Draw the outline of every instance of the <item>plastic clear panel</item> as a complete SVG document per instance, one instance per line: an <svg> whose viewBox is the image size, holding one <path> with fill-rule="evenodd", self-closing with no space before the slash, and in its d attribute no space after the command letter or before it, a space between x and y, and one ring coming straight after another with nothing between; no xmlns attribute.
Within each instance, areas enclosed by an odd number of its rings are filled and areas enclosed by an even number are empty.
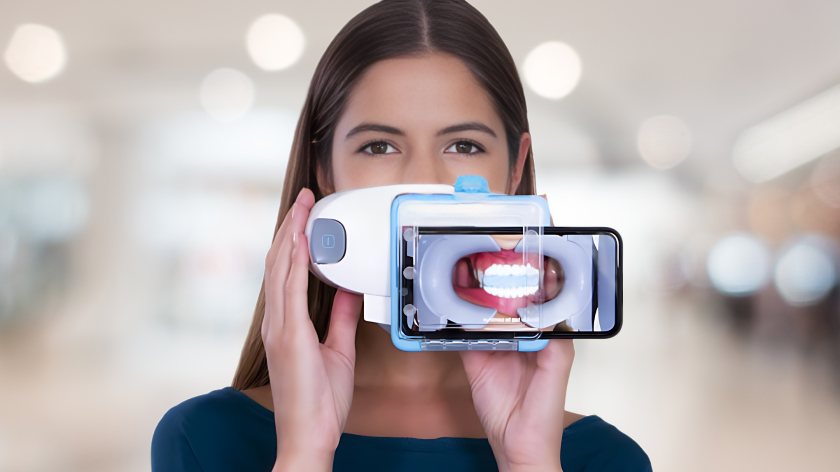
<svg viewBox="0 0 840 472"><path fill-rule="evenodd" d="M537 338L541 320L540 298L544 292L544 272L540 238L546 212L540 202L527 198L476 196L467 199L437 196L402 202L398 212L400 241L399 256L399 299L401 332L424 338L454 339L462 335L468 338L491 337L498 332L517 332L516 337L522 339Z"/></svg>
<svg viewBox="0 0 840 472"><path fill-rule="evenodd" d="M428 227L412 226L403 228L403 257L400 269L403 321L410 332L419 333L442 331L535 331L542 326L540 305L545 297L545 272L541 252L540 227L517 227L495 228L492 234L478 234L483 230L469 227Z"/></svg>

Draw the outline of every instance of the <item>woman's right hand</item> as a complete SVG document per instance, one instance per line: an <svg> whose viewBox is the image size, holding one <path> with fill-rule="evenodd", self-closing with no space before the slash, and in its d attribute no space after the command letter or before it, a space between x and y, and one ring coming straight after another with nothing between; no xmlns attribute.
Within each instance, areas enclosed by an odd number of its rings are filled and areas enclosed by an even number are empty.
<svg viewBox="0 0 840 472"><path fill-rule="evenodd" d="M338 289L334 299L327 340L321 344L310 318L307 299L309 264L309 252L304 230L314 199L313 192L303 187L281 225L266 257L265 286L265 310L261 333L266 353L272 395L277 436L277 460L274 470L331 470L333 456L347 419L354 389L355 334L363 297Z"/></svg>

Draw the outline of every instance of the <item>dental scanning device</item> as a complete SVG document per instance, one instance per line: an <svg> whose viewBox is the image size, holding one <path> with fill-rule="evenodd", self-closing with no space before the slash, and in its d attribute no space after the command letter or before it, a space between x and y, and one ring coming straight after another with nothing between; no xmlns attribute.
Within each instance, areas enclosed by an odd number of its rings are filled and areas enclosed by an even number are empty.
<svg viewBox="0 0 840 472"><path fill-rule="evenodd" d="M547 201L536 195L509 195L490 193L486 180L479 176L460 176L454 186L435 184L408 184L363 188L334 193L314 203L305 229L310 253L310 268L315 275L329 285L364 296L364 318L390 332L393 345L407 351L470 349L536 351L545 347L550 339L576 337L612 337L621 328L621 237L611 228L574 228L552 227Z"/></svg>

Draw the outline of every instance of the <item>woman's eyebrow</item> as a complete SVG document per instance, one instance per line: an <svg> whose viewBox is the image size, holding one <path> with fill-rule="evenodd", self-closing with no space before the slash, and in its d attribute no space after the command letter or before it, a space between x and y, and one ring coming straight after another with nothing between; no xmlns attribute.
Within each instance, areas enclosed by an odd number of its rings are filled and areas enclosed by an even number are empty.
<svg viewBox="0 0 840 472"><path fill-rule="evenodd" d="M489 127L482 123L473 121L458 124L446 127L436 133L436 136L441 136L447 134L464 131L478 131L486 133L495 138L497 137L496 133ZM345 140L356 134L367 131L376 131L405 137L405 133L401 130L391 126L373 123L363 123L349 130L346 136Z"/></svg>
<svg viewBox="0 0 840 472"><path fill-rule="evenodd" d="M445 128L439 131L436 135L439 136L446 134L470 130L483 132L488 134L495 138L498 135L489 127L483 123L472 121L474 122L467 122L454 125Z"/></svg>
<svg viewBox="0 0 840 472"><path fill-rule="evenodd" d="M406 135L403 131L397 128L385 125L372 123L362 123L349 131L346 136L344 140L348 139L354 135L366 131L375 131L402 136Z"/></svg>

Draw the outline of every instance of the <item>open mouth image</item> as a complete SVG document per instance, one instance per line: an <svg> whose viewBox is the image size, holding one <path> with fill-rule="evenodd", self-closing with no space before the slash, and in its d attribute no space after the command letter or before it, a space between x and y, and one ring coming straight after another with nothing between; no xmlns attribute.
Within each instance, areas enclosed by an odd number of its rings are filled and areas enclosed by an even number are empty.
<svg viewBox="0 0 840 472"><path fill-rule="evenodd" d="M549 257L543 257L542 283L540 285L540 273L536 254L527 258L511 249L503 249L499 251L474 253L458 260L453 269L453 290L460 298L474 304L496 309L497 313L491 321L493 324L504 323L521 323L516 310L532 304L542 304L556 297L562 290L565 278L562 267L557 260Z"/></svg>

